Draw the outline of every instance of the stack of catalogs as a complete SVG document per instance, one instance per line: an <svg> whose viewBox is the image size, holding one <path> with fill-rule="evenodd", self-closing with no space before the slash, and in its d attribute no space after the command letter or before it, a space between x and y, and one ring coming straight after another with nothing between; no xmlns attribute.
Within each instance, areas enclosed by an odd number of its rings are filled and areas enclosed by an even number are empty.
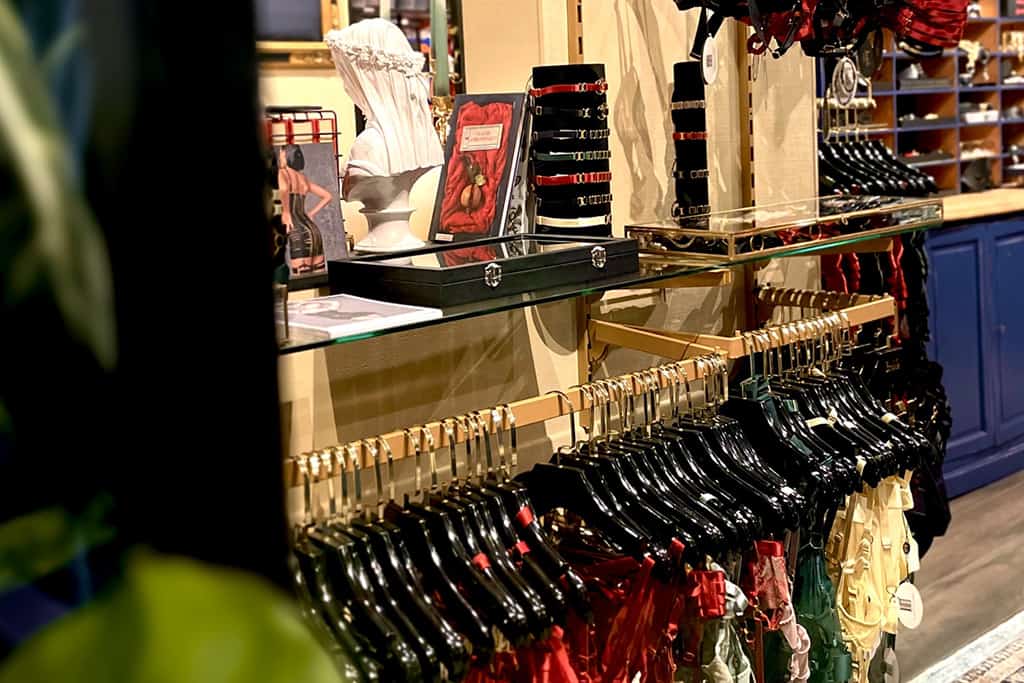
<svg viewBox="0 0 1024 683"><path fill-rule="evenodd" d="M705 89L699 62L681 62L674 65L675 82L671 106L671 116L674 128L673 138L676 152L676 160L673 171L676 194L676 204L672 209L676 218L688 218L709 213L709 185Z"/></svg>
<svg viewBox="0 0 1024 683"><path fill-rule="evenodd" d="M535 231L539 233L596 236L611 236L611 184L607 96L603 64L534 67L529 109L532 116L531 175L535 199L534 210Z"/></svg>

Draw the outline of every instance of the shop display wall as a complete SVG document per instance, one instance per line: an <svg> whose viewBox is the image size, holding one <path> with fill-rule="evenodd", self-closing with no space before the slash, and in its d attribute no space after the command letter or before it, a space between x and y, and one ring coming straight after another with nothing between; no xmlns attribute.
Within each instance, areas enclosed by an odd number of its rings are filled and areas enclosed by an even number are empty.
<svg viewBox="0 0 1024 683"><path fill-rule="evenodd" d="M287 453L299 453L434 419L575 384L579 372L574 303L561 302L281 358L282 407ZM680 13L671 0L604 2L584 2L584 59L605 64L609 81L615 231L621 235L623 224L667 216L673 199L670 175L673 158L669 109L673 63L686 58L697 22L697 12ZM813 139L813 62L794 50L782 60L763 62L753 87L755 163L759 165L755 199L761 202L814 196L816 187ZM492 0L474 0L463 5L469 92L523 91L532 65L567 61L565 2L542 0L517 5L515 21L509 21L509 4ZM711 199L716 209L736 208L746 202L744 183L745 76L741 77L739 39L746 40L746 31L729 22L718 35L719 81L708 89L709 150L717 171ZM731 286L657 291L636 290L605 298L606 317L659 327L677 325L713 333L729 333L741 327L746 312L742 294L749 285L740 271ZM317 102L342 113L353 111L334 72L263 74L263 96L266 104ZM769 263L761 279L798 288L817 282L816 258ZM431 172L414 189L413 232L424 238L438 176ZM524 466L545 455L546 434L566 433L565 421L522 430ZM642 354L616 349L595 372L600 376L654 365ZM357 240L366 230L356 206L345 205L347 229ZM342 149L354 139L354 123L342 118ZM399 477L408 480L410 463L399 463ZM789 126L786 121L808 121L807 126ZM772 112L781 99L787 102L782 111Z"/></svg>

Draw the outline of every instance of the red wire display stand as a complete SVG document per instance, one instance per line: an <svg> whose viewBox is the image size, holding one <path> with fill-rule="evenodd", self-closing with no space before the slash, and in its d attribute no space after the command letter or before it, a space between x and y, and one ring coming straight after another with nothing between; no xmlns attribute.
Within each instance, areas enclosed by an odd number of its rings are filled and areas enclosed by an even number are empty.
<svg viewBox="0 0 1024 683"><path fill-rule="evenodd" d="M340 181L342 166L342 156L339 151L339 130L336 112L315 106L273 106L265 108L265 141L267 146L268 164L270 169L270 155L274 147L289 144L322 143L330 142L333 146L334 155L337 160L337 176ZM284 264L286 238L280 220L282 203L272 180L273 198L272 239L275 269L281 268ZM290 279L287 283L290 291L326 286L328 282L327 272L317 275Z"/></svg>

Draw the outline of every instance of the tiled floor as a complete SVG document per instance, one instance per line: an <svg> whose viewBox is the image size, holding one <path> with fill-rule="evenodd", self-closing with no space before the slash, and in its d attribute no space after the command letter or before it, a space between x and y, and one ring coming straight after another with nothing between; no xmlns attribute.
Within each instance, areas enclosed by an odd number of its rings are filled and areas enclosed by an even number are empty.
<svg viewBox="0 0 1024 683"><path fill-rule="evenodd" d="M937 540L923 561L916 583L922 593L925 609L924 623L915 631L901 630L897 638L897 652L903 681L908 681L965 645L1024 610L1024 471L1011 477L952 501L953 519L946 536Z"/></svg>

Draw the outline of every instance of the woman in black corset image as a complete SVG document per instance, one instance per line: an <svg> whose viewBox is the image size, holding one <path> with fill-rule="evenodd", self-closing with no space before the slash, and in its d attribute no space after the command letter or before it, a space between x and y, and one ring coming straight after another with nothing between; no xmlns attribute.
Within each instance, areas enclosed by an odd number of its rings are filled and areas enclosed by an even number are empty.
<svg viewBox="0 0 1024 683"><path fill-rule="evenodd" d="M310 181L302 172L305 167L305 159L299 145L289 144L280 147L278 151L278 189L282 207L282 221L287 232L292 275L304 275L322 271L326 268L323 235L313 218L332 200L328 190ZM310 211L306 211L306 197L309 193L315 195L321 199Z"/></svg>

